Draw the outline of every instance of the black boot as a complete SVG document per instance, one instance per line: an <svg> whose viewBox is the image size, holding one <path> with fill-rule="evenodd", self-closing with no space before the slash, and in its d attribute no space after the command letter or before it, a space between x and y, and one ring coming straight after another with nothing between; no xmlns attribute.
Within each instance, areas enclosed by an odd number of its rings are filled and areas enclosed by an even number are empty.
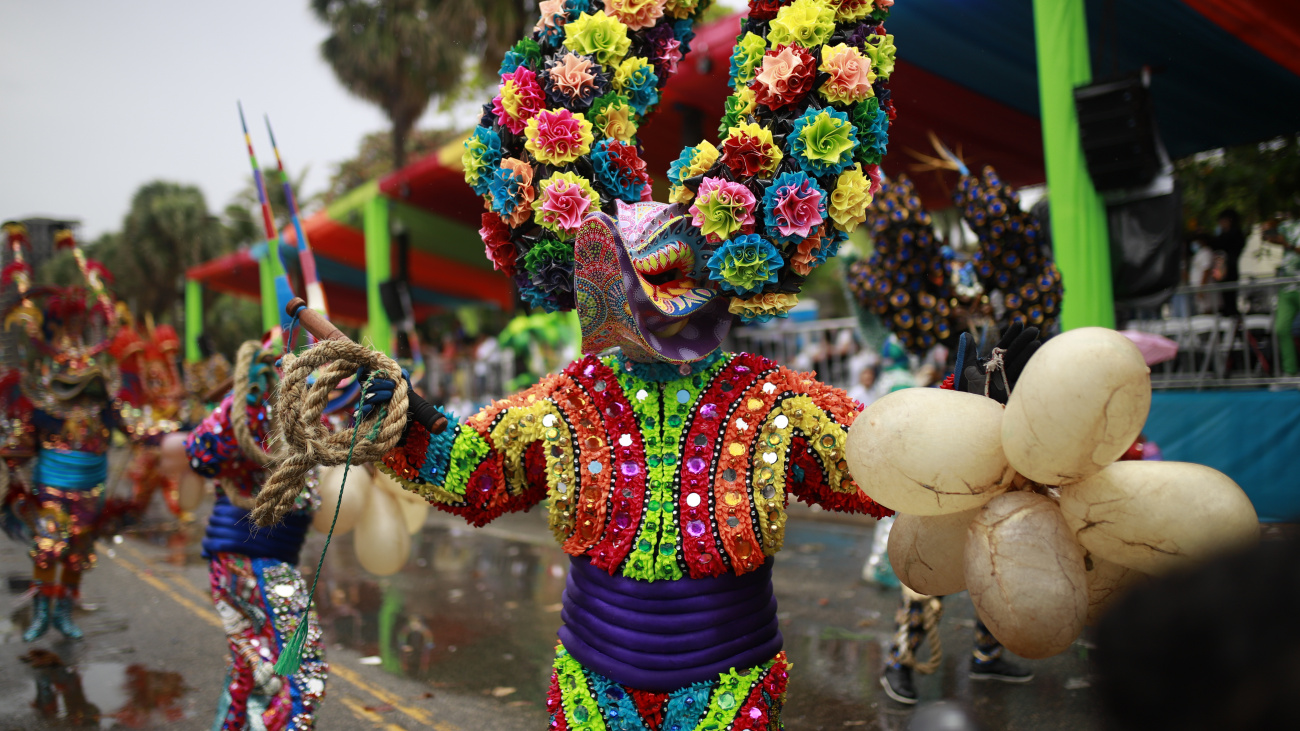
<svg viewBox="0 0 1300 731"><path fill-rule="evenodd" d="M1033 672L1003 659L1003 647L992 635L981 621L977 621L975 631L975 641L970 664L970 678L977 680L997 680L1010 683L1026 683L1034 678Z"/></svg>
<svg viewBox="0 0 1300 731"><path fill-rule="evenodd" d="M917 704L918 696L914 686L911 667L892 663L886 666L881 678L881 684L887 695L895 701L907 705Z"/></svg>

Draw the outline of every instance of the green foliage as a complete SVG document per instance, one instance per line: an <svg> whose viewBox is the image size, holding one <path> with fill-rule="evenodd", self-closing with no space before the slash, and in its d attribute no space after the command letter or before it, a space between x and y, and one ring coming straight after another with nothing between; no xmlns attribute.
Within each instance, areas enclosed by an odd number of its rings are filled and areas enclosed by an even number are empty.
<svg viewBox="0 0 1300 731"><path fill-rule="evenodd" d="M257 193L255 180L250 173L243 188L227 205L225 212L229 231L234 235L231 240L236 244L257 242L265 240L260 201ZM278 169L269 167L262 170L268 200L277 229L282 231L291 224L291 214ZM311 201L304 201L300 195L308 171L305 167L297 177L289 173L289 180L299 208L301 220L305 220Z"/></svg>
<svg viewBox="0 0 1300 731"><path fill-rule="evenodd" d="M258 302L223 293L214 293L205 298L203 332L211 338L214 348L232 360L238 348L244 341L258 336L261 331L261 310Z"/></svg>
<svg viewBox="0 0 1300 731"><path fill-rule="evenodd" d="M470 73L494 74L504 52L523 33L532 13L532 3L525 0L311 0L312 11L330 28L330 34L322 44L321 53L347 91L381 108L390 120L395 168L405 165L408 136L434 97L452 97Z"/></svg>
<svg viewBox="0 0 1300 731"><path fill-rule="evenodd" d="M322 195L323 202L327 205L353 189L371 180L393 171L394 167L393 142L391 135L380 132L364 135L355 156L336 165L327 188ZM407 150L409 158L416 159L433 153L459 136L457 132L450 130L433 129L429 130L414 130L407 142Z"/></svg>
<svg viewBox="0 0 1300 731"><path fill-rule="evenodd" d="M1214 226L1220 211L1230 207L1237 209L1243 217L1243 226L1248 230L1254 224L1280 214L1300 215L1300 137L1288 136L1264 143L1244 145L1182 159L1175 163L1176 176L1182 187L1183 205L1186 226L1191 230L1207 230Z"/></svg>

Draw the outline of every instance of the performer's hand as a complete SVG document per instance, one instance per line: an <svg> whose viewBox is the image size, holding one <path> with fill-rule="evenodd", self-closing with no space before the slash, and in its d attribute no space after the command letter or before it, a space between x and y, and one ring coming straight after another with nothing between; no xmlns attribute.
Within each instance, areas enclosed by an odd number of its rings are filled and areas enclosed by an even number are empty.
<svg viewBox="0 0 1300 731"><path fill-rule="evenodd" d="M259 695L273 696L279 692L282 686L282 679L274 673L274 666L270 663L262 662L256 664L253 671L254 687L254 692Z"/></svg>
<svg viewBox="0 0 1300 731"><path fill-rule="evenodd" d="M992 356L977 357L974 342L964 332L959 343L961 373L956 384L956 389L983 395L988 377L992 376L992 381L988 383L987 395L1005 405L1009 397L1007 383L1013 388L1028 361L1041 345L1038 327L1025 328L1021 322L1015 322L1005 331L995 347L1002 354L1002 367L1006 377L997 372L990 374L986 373L986 365Z"/></svg>
<svg viewBox="0 0 1300 731"><path fill-rule="evenodd" d="M394 394L396 383L390 379L380 376L376 376L370 381L370 385L365 391L365 397L360 406L360 414L362 419L368 418L374 411L390 402ZM365 381L370 375L366 369L359 369L357 376L364 386ZM410 390L409 374L406 369L402 369L402 376Z"/></svg>

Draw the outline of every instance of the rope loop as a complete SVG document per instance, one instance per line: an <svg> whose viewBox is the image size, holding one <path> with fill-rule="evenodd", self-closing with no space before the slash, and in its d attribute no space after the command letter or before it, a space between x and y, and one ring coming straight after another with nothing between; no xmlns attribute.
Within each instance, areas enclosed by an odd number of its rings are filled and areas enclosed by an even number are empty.
<svg viewBox="0 0 1300 731"><path fill-rule="evenodd" d="M261 526L269 526L279 522L293 507L295 498L304 487L307 472L315 466L333 466L348 462L352 436L348 431L331 432L322 418L331 393L341 381L363 368L369 370L372 378L383 377L396 383L389 405L357 425L365 438L356 442L351 461L357 464L378 461L400 441L407 422L408 386L397 363L385 354L348 340L323 340L299 355L286 354L283 359L283 375L279 385L275 442L280 446L277 456L270 464L272 472L258 496L258 504L251 517ZM309 378L314 372L316 376L314 383Z"/></svg>
<svg viewBox="0 0 1300 731"><path fill-rule="evenodd" d="M1005 393L1009 396L1011 392L1011 387L1007 376L1004 356L1006 349L995 347L992 351L989 359L984 365L986 375L984 387L984 396L990 397L990 386L995 372L1000 374L1004 383Z"/></svg>

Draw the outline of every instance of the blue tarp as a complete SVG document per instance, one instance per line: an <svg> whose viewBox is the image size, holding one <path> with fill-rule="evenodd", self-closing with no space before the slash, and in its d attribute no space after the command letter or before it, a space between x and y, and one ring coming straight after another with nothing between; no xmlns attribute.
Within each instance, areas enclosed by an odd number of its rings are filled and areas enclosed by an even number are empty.
<svg viewBox="0 0 1300 731"><path fill-rule="evenodd" d="M1236 481L1250 497L1261 520L1271 522L1290 522L1300 519L1300 390L1282 392L1254 391L1157 392L1153 394L1152 407L1144 433L1160 447L1166 460L1200 463L1222 471Z"/></svg>
<svg viewBox="0 0 1300 731"><path fill-rule="evenodd" d="M1300 98L1300 78L1260 53L1179 0L1146 0L1114 3L1113 20L1105 18L1106 1L1087 0L1093 78L1098 80L1152 66L1151 98L1161 134L1171 156L1178 157L1209 149L1266 139L1300 130L1300 115L1296 111ZM900 39L898 56L906 61L1034 117L1040 116L1031 0L910 0L894 4L887 28Z"/></svg>

